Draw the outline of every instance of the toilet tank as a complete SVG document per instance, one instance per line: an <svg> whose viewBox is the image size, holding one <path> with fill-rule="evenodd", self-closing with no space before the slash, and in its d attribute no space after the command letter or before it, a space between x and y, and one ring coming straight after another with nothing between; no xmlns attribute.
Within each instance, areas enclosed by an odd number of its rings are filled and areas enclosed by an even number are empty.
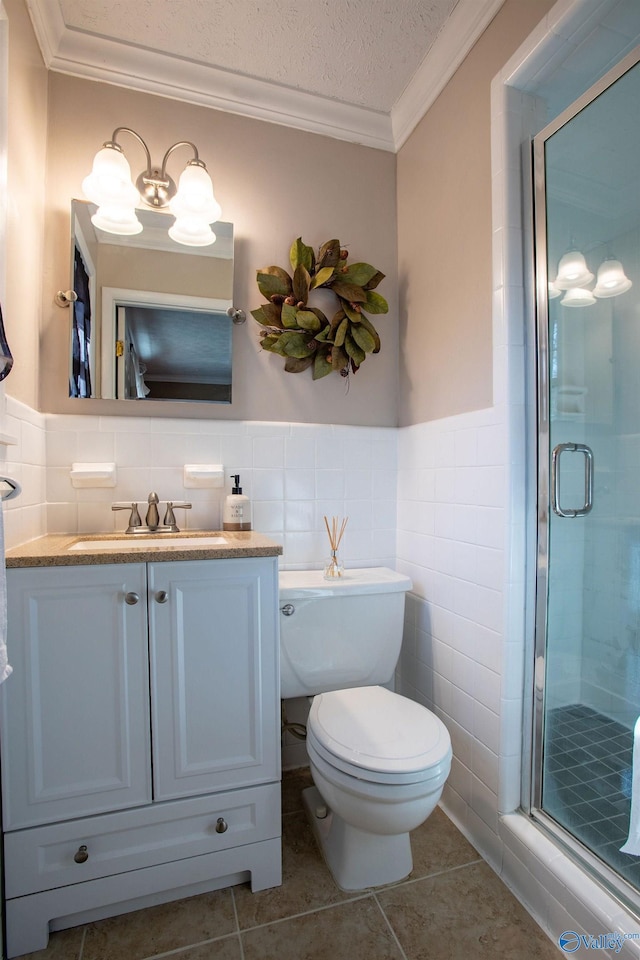
<svg viewBox="0 0 640 960"><path fill-rule="evenodd" d="M405 595L412 585L410 578L387 568L347 569L339 580L325 580L322 571L281 571L279 575L281 698L286 699L351 687L386 683L392 676L399 656L402 639Z"/></svg>

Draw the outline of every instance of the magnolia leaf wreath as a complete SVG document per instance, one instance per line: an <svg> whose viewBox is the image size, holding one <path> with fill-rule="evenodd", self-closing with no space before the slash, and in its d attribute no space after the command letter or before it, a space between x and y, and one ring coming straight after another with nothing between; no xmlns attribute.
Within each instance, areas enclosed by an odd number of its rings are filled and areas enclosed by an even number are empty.
<svg viewBox="0 0 640 960"><path fill-rule="evenodd" d="M380 337L367 315L388 313L388 301L374 291L385 275L367 263L347 263L348 251L342 248L339 240L333 239L323 244L317 254L298 237L291 246L290 259L293 276L278 266L267 267L257 272L257 283L260 291L268 302L250 313L262 327L260 344L263 349L286 358L284 370L295 374L312 367L313 380L317 380L334 371L345 377L357 371L369 353L379 353L381 346ZM327 289L335 295L337 309L331 320L317 307L308 304L313 290Z"/></svg>

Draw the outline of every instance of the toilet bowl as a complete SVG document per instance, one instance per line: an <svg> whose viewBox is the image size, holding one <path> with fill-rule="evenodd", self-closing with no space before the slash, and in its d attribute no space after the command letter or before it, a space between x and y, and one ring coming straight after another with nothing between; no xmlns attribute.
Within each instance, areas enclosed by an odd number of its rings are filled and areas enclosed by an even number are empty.
<svg viewBox="0 0 640 960"><path fill-rule="evenodd" d="M451 766L451 740L444 724L427 708L380 685L391 680L401 648L405 592L412 586L409 578L386 568L348 569L339 581L326 582L320 571L286 571L280 573L280 606L281 694L283 699L313 696L307 728L307 749L314 785L303 792L303 800L317 840L338 885L345 890L358 890L396 882L411 873L412 861L409 833L428 817L439 800Z"/></svg>
<svg viewBox="0 0 640 960"><path fill-rule="evenodd" d="M303 799L318 842L337 883L343 890L356 890L397 882L411 873L412 861L409 833L429 816L439 799L451 766L451 746L448 732L440 720L423 706L379 686L348 689L321 694L314 698L307 728L307 749L315 786L304 791Z"/></svg>

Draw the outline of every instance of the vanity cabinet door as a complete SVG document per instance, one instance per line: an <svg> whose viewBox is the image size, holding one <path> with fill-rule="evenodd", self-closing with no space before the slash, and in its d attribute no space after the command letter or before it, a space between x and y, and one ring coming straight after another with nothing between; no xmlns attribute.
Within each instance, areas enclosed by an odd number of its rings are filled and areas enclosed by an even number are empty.
<svg viewBox="0 0 640 960"><path fill-rule="evenodd" d="M150 803L149 720L146 581L145 564L107 565L8 569L8 650L13 672L0 690L3 803L3 825L7 830Z"/></svg>
<svg viewBox="0 0 640 960"><path fill-rule="evenodd" d="M279 682L277 620L277 562L274 558L161 562L149 565L149 597L154 796L159 801L235 787L279 779Z"/></svg>

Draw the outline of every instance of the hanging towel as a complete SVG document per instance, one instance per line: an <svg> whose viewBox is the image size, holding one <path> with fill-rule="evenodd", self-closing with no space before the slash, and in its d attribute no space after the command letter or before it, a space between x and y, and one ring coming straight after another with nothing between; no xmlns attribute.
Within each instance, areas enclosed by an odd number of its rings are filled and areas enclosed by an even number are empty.
<svg viewBox="0 0 640 960"><path fill-rule="evenodd" d="M3 517L3 511L0 503L0 684L12 673L12 668L8 663L6 642L7 630L7 591L5 561Z"/></svg>
<svg viewBox="0 0 640 960"><path fill-rule="evenodd" d="M634 735L631 783L631 808L629 832L628 839L624 846L620 848L621 852L640 857L640 716L634 726Z"/></svg>

